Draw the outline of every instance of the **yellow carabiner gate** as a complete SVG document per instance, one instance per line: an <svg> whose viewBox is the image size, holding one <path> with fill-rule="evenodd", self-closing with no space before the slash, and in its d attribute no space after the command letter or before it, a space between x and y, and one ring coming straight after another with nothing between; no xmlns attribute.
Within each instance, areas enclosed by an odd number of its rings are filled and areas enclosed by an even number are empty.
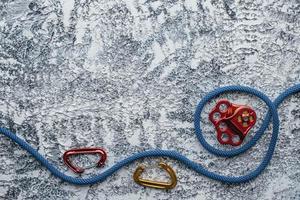
<svg viewBox="0 0 300 200"><path fill-rule="evenodd" d="M177 183L177 178L174 170L164 162L160 162L159 165L162 169L166 170L167 172L170 176L171 182L160 182L144 179L140 178L140 176L145 169L145 167L143 166L138 166L133 175L133 178L135 182L143 186L155 188L160 189L171 189L175 187Z"/></svg>

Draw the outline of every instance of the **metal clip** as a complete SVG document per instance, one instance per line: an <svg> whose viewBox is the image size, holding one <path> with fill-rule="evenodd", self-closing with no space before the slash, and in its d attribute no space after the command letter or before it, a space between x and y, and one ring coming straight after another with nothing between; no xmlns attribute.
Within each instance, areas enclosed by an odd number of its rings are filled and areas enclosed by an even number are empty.
<svg viewBox="0 0 300 200"><path fill-rule="evenodd" d="M73 165L70 159L70 156L74 155L83 154L98 154L100 155L100 159L97 164L98 168L99 167L103 166L106 160L107 156L106 152L101 148L95 147L91 147L93 148L88 148L72 149L65 152L63 156L63 159L65 163L70 169L76 173L83 173L84 171L84 169Z"/></svg>
<svg viewBox="0 0 300 200"><path fill-rule="evenodd" d="M140 178L141 175L145 169L145 167L143 166L138 166L133 175L133 178L135 182L143 186L150 187L158 189L171 189L175 187L177 183L177 178L174 170L164 162L160 162L159 165L160 167L166 171L170 176L171 182L160 182L144 179Z"/></svg>

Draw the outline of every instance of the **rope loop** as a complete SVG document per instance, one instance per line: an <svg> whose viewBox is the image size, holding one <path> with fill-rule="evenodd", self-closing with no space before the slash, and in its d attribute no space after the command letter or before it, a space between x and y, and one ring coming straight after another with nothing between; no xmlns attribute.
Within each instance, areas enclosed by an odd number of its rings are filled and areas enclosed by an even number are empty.
<svg viewBox="0 0 300 200"><path fill-rule="evenodd" d="M160 157L162 156L171 158L179 161L198 173L212 179L226 183L242 183L253 179L259 175L266 168L270 161L274 152L279 132L279 119L277 109L278 107L287 97L300 91L300 83L294 86L289 88L278 96L273 102L264 94L252 88L243 86L228 86L222 87L210 92L199 102L194 115L194 123L196 135L199 141L203 146L206 149L211 153L218 156L228 157L232 157L245 152L250 148L254 146L264 133L272 119L273 127L272 134L268 149L263 159L256 169L245 175L239 176L225 176L207 170L200 164L193 161L176 151L172 150L163 150L159 149L149 150L137 153L134 154L118 162L100 174L87 178L77 178L64 174L53 165L29 144L12 132L4 128L0 128L0 133L6 136L28 152L50 171L55 176L67 182L78 185L89 185L104 181L108 177L123 167L139 159L147 157ZM202 110L207 102L225 92L242 92L254 95L265 102L269 109L265 117L261 126L252 139L241 147L231 150L223 150L217 149L206 142L203 136L200 122Z"/></svg>

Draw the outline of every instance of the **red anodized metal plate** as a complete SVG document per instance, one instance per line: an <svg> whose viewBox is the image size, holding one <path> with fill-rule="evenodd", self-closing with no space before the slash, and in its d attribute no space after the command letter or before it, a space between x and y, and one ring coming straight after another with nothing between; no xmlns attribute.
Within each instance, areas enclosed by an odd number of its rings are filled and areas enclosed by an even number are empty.
<svg viewBox="0 0 300 200"><path fill-rule="evenodd" d="M257 117L255 111L251 107L244 105L240 105L234 104L225 99L220 99L210 113L209 116L210 121L214 124L217 132L217 138L220 144L228 144L233 146L237 146L241 144L249 131L255 125Z"/></svg>

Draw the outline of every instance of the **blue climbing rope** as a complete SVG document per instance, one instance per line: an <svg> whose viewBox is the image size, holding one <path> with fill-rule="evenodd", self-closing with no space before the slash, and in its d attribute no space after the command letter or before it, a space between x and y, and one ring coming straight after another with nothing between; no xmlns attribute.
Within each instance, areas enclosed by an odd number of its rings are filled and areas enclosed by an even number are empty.
<svg viewBox="0 0 300 200"><path fill-rule="evenodd" d="M199 164L191 160L175 151L157 149L140 152L132 155L120 161L102 173L88 178L77 178L66 175L60 171L26 142L10 131L4 128L0 128L0 132L18 144L44 165L53 175L67 182L78 185L86 185L93 184L104 181L108 177L123 167L141 158L150 157L156 157L165 156L179 161L198 173L215 180L227 183L243 183L255 178L266 168L272 157L276 144L279 131L279 119L277 109L278 107L285 98L300 91L300 83L288 89L278 96L273 102L264 94L252 88L241 86L228 86L217 89L207 94L198 104L194 117L195 118L194 123L196 134L199 141L209 152L218 156L229 157L235 156L244 152L253 147L263 134L272 120L273 128L271 139L268 149L263 159L257 168L246 175L233 177L234 176L225 176L209 171ZM204 138L202 133L200 121L202 109L208 101L225 92L242 92L254 95L264 101L269 108L268 112L263 121L262 125L252 139L241 147L236 149L230 150L229 151L217 149L210 145Z"/></svg>

